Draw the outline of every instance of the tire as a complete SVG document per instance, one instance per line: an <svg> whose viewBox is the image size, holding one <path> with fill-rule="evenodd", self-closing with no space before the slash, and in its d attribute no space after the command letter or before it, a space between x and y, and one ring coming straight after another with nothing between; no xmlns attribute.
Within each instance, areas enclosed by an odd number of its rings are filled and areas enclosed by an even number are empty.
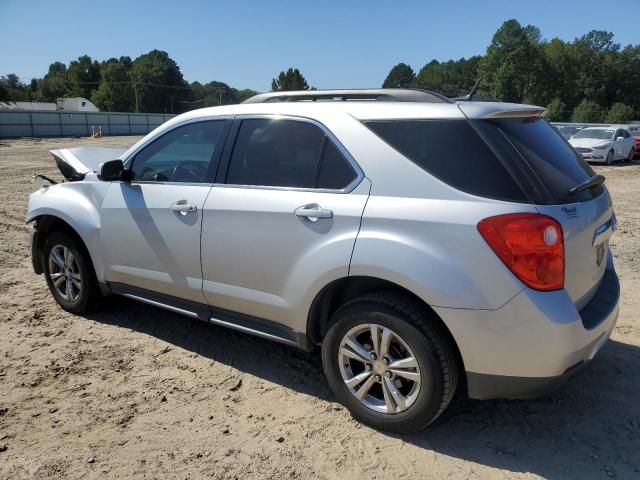
<svg viewBox="0 0 640 480"><path fill-rule="evenodd" d="M458 382L457 351L449 338L421 304L392 293L375 293L361 296L342 306L332 317L332 325L322 343L323 367L330 386L337 398L351 413L355 419L374 428L394 432L405 433L419 430L429 425L441 414L453 398ZM371 324L376 329L378 339L390 338L388 364L378 358L367 366L357 354L353 357L353 352L367 353L384 352L381 339L379 350L365 342L373 337ZM399 365L399 360L409 362L413 356L417 368L401 367L389 373L394 364ZM360 400L355 395L367 387L369 392ZM364 347L364 351L352 348L354 338L358 347ZM406 379L406 375L419 379L419 383ZM349 344L345 343L347 334L351 339ZM401 401L395 400L398 393ZM347 381L354 382L348 387Z"/></svg>
<svg viewBox="0 0 640 480"><path fill-rule="evenodd" d="M626 159L625 158L625 162L629 163L633 162L635 154L635 150L634 147L632 147Z"/></svg>
<svg viewBox="0 0 640 480"><path fill-rule="evenodd" d="M611 165L613 162L614 154L613 150L610 150L607 154L606 161L605 161L607 165Z"/></svg>
<svg viewBox="0 0 640 480"><path fill-rule="evenodd" d="M44 268L43 269L49 290L58 304L65 310L75 314L83 313L97 307L101 298L101 294L90 258L87 251L81 243L70 235L60 232L54 232L45 239L43 247ZM52 254L53 249L58 255Z"/></svg>

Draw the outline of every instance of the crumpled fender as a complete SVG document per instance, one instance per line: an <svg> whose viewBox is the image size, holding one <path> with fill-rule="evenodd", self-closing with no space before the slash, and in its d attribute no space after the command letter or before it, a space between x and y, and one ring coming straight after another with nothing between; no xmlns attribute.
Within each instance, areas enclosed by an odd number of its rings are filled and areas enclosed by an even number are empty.
<svg viewBox="0 0 640 480"><path fill-rule="evenodd" d="M29 198L26 220L29 223L44 215L48 215L59 218L71 226L83 241L89 252L99 280L104 279L103 268L100 256L95 254L99 251L100 218L99 209L109 184L105 182L95 181L62 183L42 188L32 193ZM87 178L95 179L95 174L89 174Z"/></svg>

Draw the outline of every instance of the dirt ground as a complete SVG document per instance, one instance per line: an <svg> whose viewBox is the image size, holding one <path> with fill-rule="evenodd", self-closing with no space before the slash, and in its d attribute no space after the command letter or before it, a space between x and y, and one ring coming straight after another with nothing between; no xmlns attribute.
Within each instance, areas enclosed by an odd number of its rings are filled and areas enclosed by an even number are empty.
<svg viewBox="0 0 640 480"><path fill-rule="evenodd" d="M601 478L640 478L640 190L640 162L596 169L605 175L616 206L620 229L611 241L623 287L623 305L615 333L590 368L553 395L534 401L474 401L458 398L440 420L425 432L409 435L388 435L357 424L343 407L336 404L322 374L319 356L223 329L120 298L112 298L101 311L82 317L63 312L53 301L42 278L31 271L28 244L29 230L24 220L33 171L60 178L48 149L82 145L127 147L137 139L130 136L98 139L3 140L0 144L0 473L2 479L43 478L215 478L390 479Z"/></svg>

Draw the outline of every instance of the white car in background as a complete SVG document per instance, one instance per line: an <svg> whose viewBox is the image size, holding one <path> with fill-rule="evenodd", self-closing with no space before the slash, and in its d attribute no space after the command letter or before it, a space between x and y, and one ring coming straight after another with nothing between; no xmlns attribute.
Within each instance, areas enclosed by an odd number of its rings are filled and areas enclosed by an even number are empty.
<svg viewBox="0 0 640 480"><path fill-rule="evenodd" d="M603 162L610 165L613 161L619 160L627 162L633 161L635 142L633 138L624 126L619 126L614 125L605 127L591 127L580 130L569 139L569 142L582 157L584 159L591 162Z"/></svg>

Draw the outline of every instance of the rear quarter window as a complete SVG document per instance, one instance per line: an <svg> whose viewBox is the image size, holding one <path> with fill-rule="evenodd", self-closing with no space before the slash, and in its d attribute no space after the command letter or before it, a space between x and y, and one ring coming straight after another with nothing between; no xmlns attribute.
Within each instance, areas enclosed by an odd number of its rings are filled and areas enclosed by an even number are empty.
<svg viewBox="0 0 640 480"><path fill-rule="evenodd" d="M410 160L437 178L459 190L479 196L524 203L527 199L522 190L507 170L467 120L411 120L378 120L364 122L367 127Z"/></svg>

